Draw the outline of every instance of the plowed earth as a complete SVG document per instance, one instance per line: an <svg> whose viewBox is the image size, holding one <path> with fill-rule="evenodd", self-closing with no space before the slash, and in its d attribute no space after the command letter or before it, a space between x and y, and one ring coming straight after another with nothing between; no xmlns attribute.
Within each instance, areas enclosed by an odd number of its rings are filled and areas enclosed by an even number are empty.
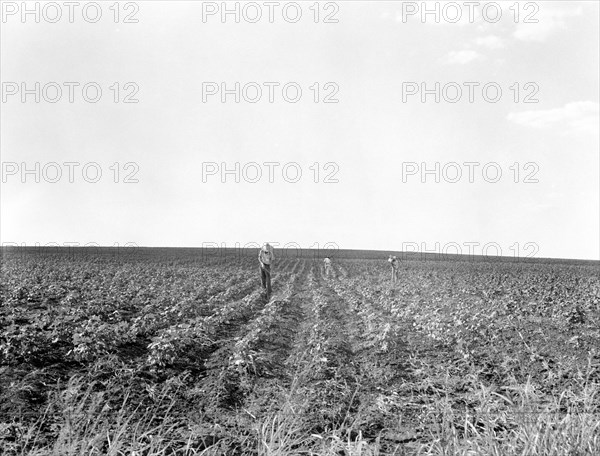
<svg viewBox="0 0 600 456"><path fill-rule="evenodd" d="M127 258L80 254L73 256L23 254L4 257L0 293L0 446L6 455L56 448L68 423L72 432L92 436L91 429L106 429L106 435L75 444L84 454L103 454L117 436L124 442L135 440L133 434L162 435L166 455L211 449L217 454L256 454L269 443L292 453L315 453L333 440L363 441L378 448L381 454L402 451L409 455L441 434L450 412L456 432L464 432L464 421L479 427L495 423L499 434L520 425L518 414L534 416L566 390L574 394L561 400L566 410L583 410L598 417L600 396L581 402L585 391L600 381L600 281L597 264L442 261L403 261L398 284L390 284L388 265L383 259L333 259L333 274L326 276L320 260L287 258L274 265L272 297L268 302L262 292L255 257L210 259L159 255ZM514 391L526 384L535 389L535 400L525 401ZM485 414L496 418L482 422Z"/></svg>

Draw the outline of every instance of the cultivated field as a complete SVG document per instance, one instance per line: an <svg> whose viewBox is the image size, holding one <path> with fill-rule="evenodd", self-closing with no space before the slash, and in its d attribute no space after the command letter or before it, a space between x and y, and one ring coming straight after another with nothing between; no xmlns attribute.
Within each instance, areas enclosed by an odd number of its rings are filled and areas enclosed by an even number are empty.
<svg viewBox="0 0 600 456"><path fill-rule="evenodd" d="M121 250L4 250L0 295L0 455L193 455L197 454L318 455L424 454L447 455L600 455L600 280L598 263L478 261L417 259L416 255L402 262L399 282L394 288L390 283L386 252L347 253L333 259L334 275L326 278L317 252L298 252L276 262L273 277L274 294L268 303L261 292L255 251L208 256L194 249L148 249L125 253Z"/></svg>

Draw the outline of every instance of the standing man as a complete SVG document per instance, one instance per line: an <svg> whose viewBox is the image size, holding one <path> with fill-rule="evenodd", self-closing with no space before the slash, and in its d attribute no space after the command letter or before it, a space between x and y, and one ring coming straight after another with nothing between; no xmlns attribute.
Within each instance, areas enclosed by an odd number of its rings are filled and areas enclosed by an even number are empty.
<svg viewBox="0 0 600 456"><path fill-rule="evenodd" d="M396 283L398 279L399 265L400 262L396 256L389 255L388 261L390 264L392 269L391 274L392 272L392 283L394 284Z"/></svg>
<svg viewBox="0 0 600 456"><path fill-rule="evenodd" d="M271 265L275 258L274 253L273 247L269 243L265 243L259 252L258 259L260 264L261 284L264 290L266 288L267 295L267 299L270 299L271 294L272 290L271 285Z"/></svg>

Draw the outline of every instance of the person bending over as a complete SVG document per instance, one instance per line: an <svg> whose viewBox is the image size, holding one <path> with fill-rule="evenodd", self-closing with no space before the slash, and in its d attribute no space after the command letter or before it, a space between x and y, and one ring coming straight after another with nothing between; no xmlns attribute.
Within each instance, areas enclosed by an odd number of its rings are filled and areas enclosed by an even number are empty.
<svg viewBox="0 0 600 456"><path fill-rule="evenodd" d="M393 284L397 283L399 270L400 260L395 256L390 255L388 259L389 264L390 262L391 268L391 276L392 282Z"/></svg>

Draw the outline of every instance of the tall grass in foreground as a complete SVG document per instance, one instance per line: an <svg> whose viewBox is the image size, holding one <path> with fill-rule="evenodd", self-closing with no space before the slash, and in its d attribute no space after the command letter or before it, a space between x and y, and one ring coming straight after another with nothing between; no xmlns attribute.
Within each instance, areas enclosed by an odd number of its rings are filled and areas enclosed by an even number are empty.
<svg viewBox="0 0 600 456"><path fill-rule="evenodd" d="M172 454L174 449L178 449L178 454L196 454L190 447L190 442L177 435L182 424L170 416L176 401L169 399L165 390L156 394L156 407L148 407L143 410L131 403L131 387L123 391L123 398L118 409L110 406L106 392L94 392L93 385L85 385L80 377L72 377L65 389L52 395L43 415L32 425L26 428L15 422L17 437L13 444L7 445L6 440L0 441L0 455L7 456L11 455L30 456L54 455L59 456L80 456L105 455L112 456L129 455L148 456Z"/></svg>
<svg viewBox="0 0 600 456"><path fill-rule="evenodd" d="M527 383L513 389L517 399L511 399L482 387L478 394L480 406L476 408L472 414L457 413L447 404L440 404L439 433L428 442L420 447L418 454L429 455L463 455L467 456L482 455L506 456L529 455L535 456L582 455L600 455L600 412L597 401L599 389L597 384L587 385L578 397L571 398L568 390L563 391L561 395L550 400L538 393L531 384Z"/></svg>
<svg viewBox="0 0 600 456"><path fill-rule="evenodd" d="M352 456L400 455L471 456L489 455L498 456L600 456L600 412L598 408L599 384L590 384L575 398L568 389L551 400L537 392L530 382L513 388L513 399L496 393L482 385L475 397L480 405L469 412L453 408L450 400L439 400L431 406L427 414L430 421L437 424L437 430L414 441L402 443L384 451L381 444L383 433L374 441L365 439L359 429L352 438L348 428L333 431L327 435L315 435L302 439L299 433L289 432L295 427L300 428L299 422L294 422L288 414L279 422L277 416L273 421L263 423L268 430L269 444L259 445L258 454L262 456L278 456L286 454L307 454L317 456L337 456L341 454ZM302 440L310 445L301 446ZM292 444L297 448L294 452Z"/></svg>
<svg viewBox="0 0 600 456"><path fill-rule="evenodd" d="M249 454L262 456L307 455L337 456L343 454L348 456L403 455L525 456L600 455L600 412L598 408L599 384L589 384L575 397L569 389L549 400L530 384L515 386L510 398L483 386L474 394L479 405L468 411L456 409L449 398L440 398L429 406L424 418L435 424L428 435L421 435L418 439L382 448L384 432L375 440L363 438L362 433L349 422L339 429L320 434L312 434L306 427L306 418L301 414L306 404L289 402L278 412L254 419L254 434L249 437L247 430L241 429L236 440L233 433L217 441L194 430L191 424L170 414L176 402L165 393L157 392L156 406L142 410L130 403L130 391L125 391L120 408L110 407L103 393L96 392L75 377L62 392L54 394L44 414L35 424L20 430L19 438L10 446L0 447L2 456L30 456L54 455L58 456L127 455L139 456ZM49 428L53 438L47 439ZM52 416L52 410L61 412Z"/></svg>
<svg viewBox="0 0 600 456"><path fill-rule="evenodd" d="M515 416L512 422L516 427L504 433L495 431L497 420L490 417L473 416L481 427L475 426L471 420L465 420L462 429L457 429L451 413L445 414L441 424L446 430L427 443L409 447L398 446L391 452L382 453L378 444L369 443L364 440L346 441L334 435L325 451L313 454L332 456L341 454L340 450L349 456L371 456L387 454L404 455L485 456L594 456L600 454L600 416L581 413L558 412L550 410L546 413L539 413L535 416L520 414Z"/></svg>

